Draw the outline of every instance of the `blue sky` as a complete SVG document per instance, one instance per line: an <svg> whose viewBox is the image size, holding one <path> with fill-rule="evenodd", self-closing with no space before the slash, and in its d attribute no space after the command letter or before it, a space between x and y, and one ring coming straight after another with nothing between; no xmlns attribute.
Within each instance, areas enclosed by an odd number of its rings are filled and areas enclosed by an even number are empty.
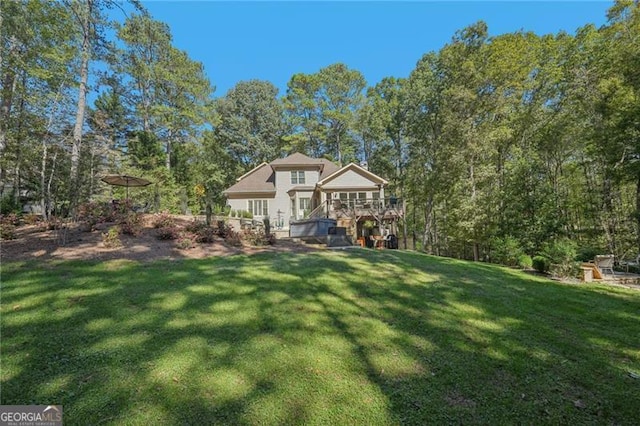
<svg viewBox="0 0 640 426"><path fill-rule="evenodd" d="M186 51L192 59L202 62L209 78L216 88L215 97L222 96L239 81L253 79L269 80L279 88L282 96L291 76L298 72L312 73L332 63L341 62L363 73L369 85L373 85L386 76L407 77L423 53L438 50L449 41L455 32L479 20L487 22L491 35L523 30L543 34L565 31L569 33L590 22L598 26L606 24L606 11L613 3L609 1L543 1L403 2L249 2L175 1L143 1L154 19L165 22L170 26L176 47Z"/></svg>

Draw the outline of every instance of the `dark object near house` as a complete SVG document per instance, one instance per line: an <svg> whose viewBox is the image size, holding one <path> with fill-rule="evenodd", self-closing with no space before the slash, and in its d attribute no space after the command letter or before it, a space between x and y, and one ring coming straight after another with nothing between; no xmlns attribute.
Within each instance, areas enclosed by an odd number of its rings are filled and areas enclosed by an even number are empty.
<svg viewBox="0 0 640 426"><path fill-rule="evenodd" d="M338 234L328 234L327 237L327 247L349 247L353 246L353 242L350 237L343 234L342 235Z"/></svg>
<svg viewBox="0 0 640 426"><path fill-rule="evenodd" d="M303 220L293 221L290 224L290 237L295 238L318 237L325 238L328 233L329 228L336 226L336 220L332 219L318 218L312 218Z"/></svg>
<svg viewBox="0 0 640 426"><path fill-rule="evenodd" d="M398 203L398 201L397 197L390 197L389 199L389 203L391 207L396 207Z"/></svg>
<svg viewBox="0 0 640 426"><path fill-rule="evenodd" d="M390 249L398 249L398 239L396 235L392 234L390 234L387 238L387 248Z"/></svg>
<svg viewBox="0 0 640 426"><path fill-rule="evenodd" d="M328 235L338 235L345 236L346 234L346 228L344 227L329 227L328 230Z"/></svg>

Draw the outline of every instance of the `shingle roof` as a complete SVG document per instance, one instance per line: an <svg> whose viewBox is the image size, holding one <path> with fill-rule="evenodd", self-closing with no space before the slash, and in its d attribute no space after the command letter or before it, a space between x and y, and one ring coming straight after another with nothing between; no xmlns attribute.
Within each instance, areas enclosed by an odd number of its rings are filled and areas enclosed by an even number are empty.
<svg viewBox="0 0 640 426"><path fill-rule="evenodd" d="M296 186L289 189L288 192L305 191L313 191L315 190L315 186Z"/></svg>
<svg viewBox="0 0 640 426"><path fill-rule="evenodd" d="M263 164L246 175L235 184L228 188L224 193L261 192L275 192L275 174L272 168L268 164L264 163Z"/></svg>
<svg viewBox="0 0 640 426"><path fill-rule="evenodd" d="M273 170L273 166L314 166L322 167L320 178L321 179L334 173L340 168L335 164L327 159L314 159L300 153L295 153L283 158L274 160L270 164L264 163L241 177L238 182L223 192L224 194L233 193L268 192L275 192L275 174Z"/></svg>
<svg viewBox="0 0 640 426"><path fill-rule="evenodd" d="M312 158L300 153L294 153L287 157L275 160L270 163L273 166L298 166L321 165L322 169L320 179L333 173L339 169L337 165L326 159L322 158L320 159Z"/></svg>
<svg viewBox="0 0 640 426"><path fill-rule="evenodd" d="M320 176L320 180L327 176L329 176L341 168L339 166L334 163L326 159L319 159L319 160L324 166Z"/></svg>
<svg viewBox="0 0 640 426"><path fill-rule="evenodd" d="M276 159L269 164L278 166L279 165L309 165L318 164L320 160L311 158L303 154L299 153L294 153L284 158Z"/></svg>

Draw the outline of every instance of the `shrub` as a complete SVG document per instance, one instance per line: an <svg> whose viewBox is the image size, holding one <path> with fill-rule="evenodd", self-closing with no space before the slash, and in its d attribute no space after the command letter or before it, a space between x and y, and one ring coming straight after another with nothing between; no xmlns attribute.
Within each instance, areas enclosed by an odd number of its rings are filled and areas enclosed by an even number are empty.
<svg viewBox="0 0 640 426"><path fill-rule="evenodd" d="M533 265L532 257L526 254L521 254L518 258L518 266L523 269L531 269Z"/></svg>
<svg viewBox="0 0 640 426"><path fill-rule="evenodd" d="M154 228L169 228L175 226L175 221L173 217L166 211L158 214L155 214L152 222Z"/></svg>
<svg viewBox="0 0 640 426"><path fill-rule="evenodd" d="M189 223L185 226L185 230L189 232L196 233L200 232L203 229L208 228L208 225L204 222L199 221L195 219Z"/></svg>
<svg viewBox="0 0 640 426"><path fill-rule="evenodd" d="M593 261L596 255L602 254L605 251L599 248L590 246L584 246L586 247L581 247L578 251L576 258L579 261L584 262Z"/></svg>
<svg viewBox="0 0 640 426"><path fill-rule="evenodd" d="M532 265L535 270L541 273L546 273L549 271L550 265L550 261L546 257L538 255L538 256L533 257L532 261Z"/></svg>
<svg viewBox="0 0 640 426"><path fill-rule="evenodd" d="M577 274L578 268L578 264L575 262L577 247L575 243L568 239L564 238L544 244L540 256L546 258L549 264L548 269L554 276L563 278Z"/></svg>
<svg viewBox="0 0 640 426"><path fill-rule="evenodd" d="M510 236L506 236L503 238L495 238L492 242L492 260L496 263L508 266L519 266L519 260L520 256L524 255L523 251L518 241L514 238Z"/></svg>
<svg viewBox="0 0 640 426"><path fill-rule="evenodd" d="M263 219L264 228L265 230L265 234L270 235L271 233L271 229L270 220L268 217Z"/></svg>
<svg viewBox="0 0 640 426"><path fill-rule="evenodd" d="M243 245L242 241L242 237L241 234L233 230L232 228L228 227L227 231L226 229L226 234L224 238L226 243L230 244L230 245L239 247Z"/></svg>
<svg viewBox="0 0 640 426"><path fill-rule="evenodd" d="M221 224L219 220L217 230L217 235L222 238L226 238L227 235L231 232L233 232L233 227L229 225L224 223L223 221Z"/></svg>
<svg viewBox="0 0 640 426"><path fill-rule="evenodd" d="M94 230L97 223L101 223L111 219L112 214L111 209L107 207L104 203L90 202L81 204L78 208L78 220L85 224L85 230L90 231Z"/></svg>
<svg viewBox="0 0 640 426"><path fill-rule="evenodd" d="M142 214L138 213L129 213L122 219L120 224L122 233L127 235L138 236L142 233L144 222Z"/></svg>
<svg viewBox="0 0 640 426"><path fill-rule="evenodd" d="M0 215L0 223L13 225L14 227L20 225L20 218L17 214L13 213L8 213L10 214Z"/></svg>
<svg viewBox="0 0 640 426"><path fill-rule="evenodd" d="M204 227L206 228L201 228L196 234L196 241L200 243L212 243L215 241L216 237L216 231L214 228L210 227Z"/></svg>
<svg viewBox="0 0 640 426"><path fill-rule="evenodd" d="M63 221L59 218L56 217L52 217L48 220L44 222L45 228L45 230L55 230L62 229L65 225Z"/></svg>
<svg viewBox="0 0 640 426"><path fill-rule="evenodd" d="M12 223L8 222L0 222L0 240L11 240L16 238L15 229L16 228Z"/></svg>
<svg viewBox="0 0 640 426"><path fill-rule="evenodd" d="M174 225L170 226L168 226L162 227L157 230L157 238L161 240L173 240L179 237L179 233L178 228Z"/></svg>
<svg viewBox="0 0 640 426"><path fill-rule="evenodd" d="M195 247L196 243L197 235L191 232L183 232L177 237L176 242L177 246L181 249L189 249Z"/></svg>
<svg viewBox="0 0 640 426"><path fill-rule="evenodd" d="M40 223L42 217L36 214L28 214L23 217L25 225L34 225Z"/></svg>
<svg viewBox="0 0 640 426"><path fill-rule="evenodd" d="M0 199L0 214L3 214L19 212L21 209L20 203L16 203L15 193L12 191L11 193L4 196Z"/></svg>
<svg viewBox="0 0 640 426"><path fill-rule="evenodd" d="M571 240L564 238L565 239L560 239L544 245L541 254L550 259L552 263L562 264L574 261L576 257L577 245Z"/></svg>
<svg viewBox="0 0 640 426"><path fill-rule="evenodd" d="M257 246L263 246L273 244L273 237L271 234L267 234L261 230L256 231L251 231L244 234L244 238L250 245Z"/></svg>
<svg viewBox="0 0 640 426"><path fill-rule="evenodd" d="M110 248L114 248L121 247L122 243L120 239L120 230L119 226L113 226L106 232L102 234L103 243L105 247Z"/></svg>
<svg viewBox="0 0 640 426"><path fill-rule="evenodd" d="M253 219L253 214L250 212L246 210L243 210L239 212L238 211L239 215L238 216L242 218L249 219Z"/></svg>

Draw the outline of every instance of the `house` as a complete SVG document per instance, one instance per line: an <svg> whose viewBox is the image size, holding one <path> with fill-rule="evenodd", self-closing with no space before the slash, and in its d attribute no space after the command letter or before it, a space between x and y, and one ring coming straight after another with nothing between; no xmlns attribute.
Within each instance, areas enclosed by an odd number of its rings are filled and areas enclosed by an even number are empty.
<svg viewBox="0 0 640 426"><path fill-rule="evenodd" d="M366 166L353 163L340 167L326 159L314 159L300 153L295 153L284 158L275 160L270 163L263 163L237 179L236 183L222 193L228 198L228 205L234 210L246 210L252 213L255 219L270 218L273 229L290 230L290 225L306 219L322 218L335 220L339 226L347 228L350 235L362 235L362 225L365 220L371 220L380 225L394 223L402 214L399 203L393 197L385 198L386 180L367 170Z"/></svg>

